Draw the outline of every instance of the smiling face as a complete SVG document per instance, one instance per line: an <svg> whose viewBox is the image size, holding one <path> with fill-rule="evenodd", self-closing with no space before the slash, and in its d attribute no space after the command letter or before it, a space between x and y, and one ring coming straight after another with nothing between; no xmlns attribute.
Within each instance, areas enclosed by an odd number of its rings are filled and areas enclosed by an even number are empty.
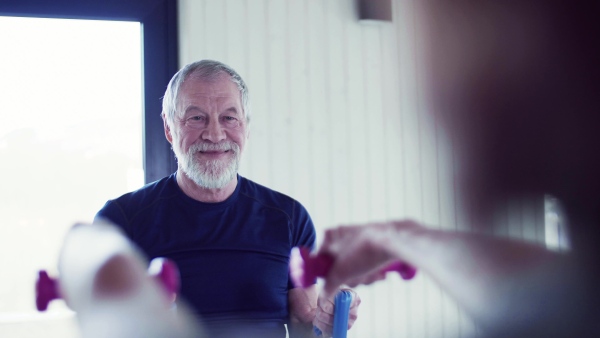
<svg viewBox="0 0 600 338"><path fill-rule="evenodd" d="M202 79L191 73L182 84L177 98L176 111L172 121L163 115L166 138L171 143L178 161L178 169L198 186L209 189L220 189L236 178L240 160L247 136L247 123L242 106L240 92L237 86L224 74L211 80Z"/></svg>

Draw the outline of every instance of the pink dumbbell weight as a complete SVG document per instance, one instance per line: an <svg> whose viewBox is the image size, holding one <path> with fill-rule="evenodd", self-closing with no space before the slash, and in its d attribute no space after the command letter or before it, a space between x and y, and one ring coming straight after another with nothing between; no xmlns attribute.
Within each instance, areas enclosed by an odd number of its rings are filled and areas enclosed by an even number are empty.
<svg viewBox="0 0 600 338"><path fill-rule="evenodd" d="M153 278L161 285L173 302L180 287L180 281L179 270L174 262L165 258L159 257L151 260L148 270L148 274ZM63 298L59 290L59 280L48 275L45 270L40 270L38 274L38 278L36 282L36 306L38 311L45 311L52 300Z"/></svg>
<svg viewBox="0 0 600 338"><path fill-rule="evenodd" d="M332 257L324 254L311 256L309 248L299 247L292 249L290 260L290 274L293 282L296 287L306 287L312 284L316 277L325 277L333 264L334 261ZM382 271L384 273L395 271L399 273L404 280L410 280L415 276L416 272L415 268L403 262L394 262Z"/></svg>

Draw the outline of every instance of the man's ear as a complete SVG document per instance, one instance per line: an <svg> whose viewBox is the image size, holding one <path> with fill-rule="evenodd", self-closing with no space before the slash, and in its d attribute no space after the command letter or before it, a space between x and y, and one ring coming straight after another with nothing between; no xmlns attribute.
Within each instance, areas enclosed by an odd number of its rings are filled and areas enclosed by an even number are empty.
<svg viewBox="0 0 600 338"><path fill-rule="evenodd" d="M166 138L171 145L173 140L173 139L170 128L167 121L167 118L164 112L163 113L162 111L161 116L163 120L164 129Z"/></svg>

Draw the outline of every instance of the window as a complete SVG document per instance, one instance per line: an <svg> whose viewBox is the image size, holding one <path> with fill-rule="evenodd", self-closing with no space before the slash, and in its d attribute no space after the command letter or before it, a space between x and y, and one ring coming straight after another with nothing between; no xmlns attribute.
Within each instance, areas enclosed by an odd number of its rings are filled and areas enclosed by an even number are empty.
<svg viewBox="0 0 600 338"><path fill-rule="evenodd" d="M176 166L169 146L164 137L160 115L160 99L172 74L177 70L175 1L157 0L85 2L64 0L50 3L42 0L3 0L0 4L0 43L3 52L0 56L0 103L0 173L4 179L0 191L0 261L5 276L0 283L0 336L77 337L73 314L60 302L55 302L48 313L41 315L35 312L33 286L38 268L55 272L59 247L66 230L76 221L89 221L106 200L172 172Z"/></svg>
<svg viewBox="0 0 600 338"><path fill-rule="evenodd" d="M558 251L565 251L570 249L570 243L568 234L565 214L562 205L558 199L550 195L544 196L545 218L545 235L547 248Z"/></svg>
<svg viewBox="0 0 600 338"><path fill-rule="evenodd" d="M53 1L41 0L1 0L0 5L0 16L37 17L103 20L132 21L141 22L142 38L143 66L142 70L143 82L143 131L144 167L145 181L149 182L163 177L175 171L177 166L169 144L165 139L162 122L160 118L161 106L161 98L164 94L168 81L178 69L177 42L177 1L167 0L114 0L92 1L68 0Z"/></svg>
<svg viewBox="0 0 600 338"><path fill-rule="evenodd" d="M5 336L18 336L19 326L13 327L15 315L22 320L42 318L34 313L32 287L36 271L41 268L54 270L63 236L71 225L78 221L89 221L106 200L143 185L140 22L0 17L0 31L14 33L0 36L0 45L11 52L0 54L0 101L4 107L0 111L0 156L2 163L0 174L4 181L0 194L0 213L3 225L0 229L0 255L3 269L10 272L11 277L0 280L0 320L5 323ZM67 319L63 304L57 302L52 315Z"/></svg>

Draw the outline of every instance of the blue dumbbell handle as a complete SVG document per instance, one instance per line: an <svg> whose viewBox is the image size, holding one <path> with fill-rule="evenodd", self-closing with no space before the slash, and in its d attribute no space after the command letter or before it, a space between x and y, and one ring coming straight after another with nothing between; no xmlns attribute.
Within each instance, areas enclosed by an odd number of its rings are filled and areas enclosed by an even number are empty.
<svg viewBox="0 0 600 338"><path fill-rule="evenodd" d="M347 338L348 319L350 306L352 302L352 293L347 290L342 290L336 295L335 300L334 318L333 331L333 338ZM314 327L314 331L317 336L321 336L322 332L316 327Z"/></svg>

